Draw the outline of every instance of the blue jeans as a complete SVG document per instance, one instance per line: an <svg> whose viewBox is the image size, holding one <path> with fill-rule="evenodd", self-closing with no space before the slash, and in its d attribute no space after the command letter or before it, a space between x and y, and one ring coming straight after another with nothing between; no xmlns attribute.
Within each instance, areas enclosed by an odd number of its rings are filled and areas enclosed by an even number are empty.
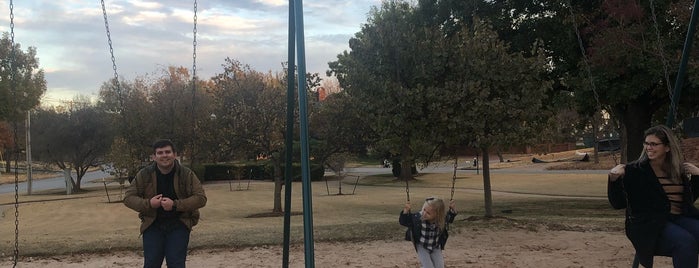
<svg viewBox="0 0 699 268"><path fill-rule="evenodd" d="M190 234L190 230L178 219L174 218L169 220L157 220L146 229L143 234L144 268L160 268L165 258L168 268L185 268L185 264Z"/></svg>
<svg viewBox="0 0 699 268"><path fill-rule="evenodd" d="M682 216L680 216L667 222L656 245L656 255L671 256L673 260L673 265L675 268L686 267L696 268L698 264L699 242L699 220ZM652 256L650 256L651 260L652 264Z"/></svg>
<svg viewBox="0 0 699 268"><path fill-rule="evenodd" d="M436 248L431 252L422 246L417 244L416 249L418 257L421 264L421 268L444 268L444 259L442 253L442 249Z"/></svg>

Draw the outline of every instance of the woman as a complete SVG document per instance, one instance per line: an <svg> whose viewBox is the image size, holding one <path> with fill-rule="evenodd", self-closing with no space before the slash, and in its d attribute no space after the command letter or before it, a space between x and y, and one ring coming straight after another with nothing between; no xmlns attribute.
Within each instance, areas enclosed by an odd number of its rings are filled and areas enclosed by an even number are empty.
<svg viewBox="0 0 699 268"><path fill-rule="evenodd" d="M612 206L617 209L626 208L626 235L632 243L641 264L645 267L652 267L654 255L672 256L674 267L697 267L699 246L699 211L693 204L699 193L699 168L692 163L684 163L678 140L669 128L661 124L645 131L644 149L639 159L625 165L621 164L611 169L608 179L608 198Z"/></svg>

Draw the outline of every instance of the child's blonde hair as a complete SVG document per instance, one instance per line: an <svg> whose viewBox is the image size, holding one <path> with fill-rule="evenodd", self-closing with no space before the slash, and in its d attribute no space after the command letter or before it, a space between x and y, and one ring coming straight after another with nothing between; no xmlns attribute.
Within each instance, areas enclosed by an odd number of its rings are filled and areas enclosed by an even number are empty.
<svg viewBox="0 0 699 268"><path fill-rule="evenodd" d="M434 220L438 228L439 232L442 232L445 228L446 220L446 216L447 212L445 203L442 199L435 197L427 197L422 207L422 210L429 206L434 210L435 218Z"/></svg>

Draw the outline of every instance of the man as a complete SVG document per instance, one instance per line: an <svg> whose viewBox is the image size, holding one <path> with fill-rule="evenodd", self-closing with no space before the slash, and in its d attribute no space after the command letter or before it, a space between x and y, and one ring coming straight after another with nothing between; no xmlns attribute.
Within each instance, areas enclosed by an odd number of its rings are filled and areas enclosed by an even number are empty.
<svg viewBox="0 0 699 268"><path fill-rule="evenodd" d="M176 158L175 146L168 140L158 140L153 145L152 164L141 169L125 193L124 204L128 207L138 212L141 222L140 231L143 237L144 263L144 268L161 267L164 258L168 268L179 267L184 268L191 229L199 220L199 208L204 207L207 201L204 191L199 180L192 170L180 165Z"/></svg>

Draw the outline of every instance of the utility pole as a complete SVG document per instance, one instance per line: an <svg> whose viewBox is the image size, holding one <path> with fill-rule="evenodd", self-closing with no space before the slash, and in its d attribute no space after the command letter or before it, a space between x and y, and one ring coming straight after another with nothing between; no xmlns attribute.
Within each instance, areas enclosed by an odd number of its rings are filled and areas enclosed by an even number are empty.
<svg viewBox="0 0 699 268"><path fill-rule="evenodd" d="M32 166L31 143L31 136L30 132L31 120L31 110L29 110L28 112L27 110L26 129L26 166L27 172L27 194L30 195L32 194Z"/></svg>

